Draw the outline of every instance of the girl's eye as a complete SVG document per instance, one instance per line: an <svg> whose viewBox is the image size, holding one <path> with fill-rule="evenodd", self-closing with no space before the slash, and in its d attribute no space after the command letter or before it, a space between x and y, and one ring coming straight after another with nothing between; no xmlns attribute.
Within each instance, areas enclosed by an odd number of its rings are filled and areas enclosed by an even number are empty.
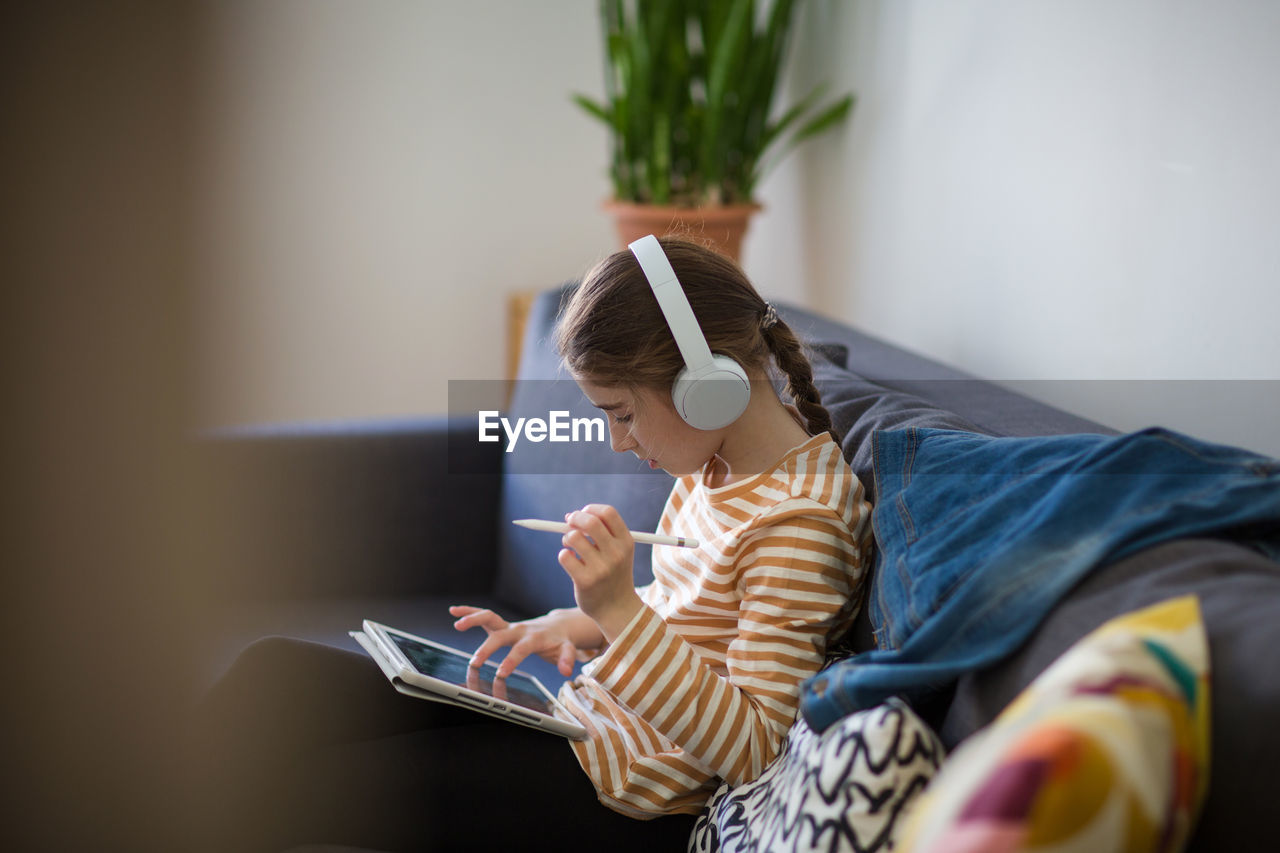
<svg viewBox="0 0 1280 853"><path fill-rule="evenodd" d="M625 424L630 422L632 418L632 414L628 414L624 415L611 415L616 423L621 424Z"/></svg>

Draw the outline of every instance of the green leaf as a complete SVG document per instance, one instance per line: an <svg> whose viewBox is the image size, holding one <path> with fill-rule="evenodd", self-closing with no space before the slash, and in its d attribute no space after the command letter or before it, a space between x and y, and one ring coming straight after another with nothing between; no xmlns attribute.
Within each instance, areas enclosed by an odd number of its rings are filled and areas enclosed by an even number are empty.
<svg viewBox="0 0 1280 853"><path fill-rule="evenodd" d="M579 94L571 96L581 109L610 128L614 190L618 198L679 204L750 201L755 184L768 170L762 167L766 152L776 161L800 144L844 119L852 105L849 97L816 111L824 90L821 86L773 119L773 107L798 4L795 0L743 0L599 0L605 63L605 98L596 100Z"/></svg>
<svg viewBox="0 0 1280 853"><path fill-rule="evenodd" d="M730 96L729 84L741 66L754 24L754 4L748 0L738 0L731 7L715 43L706 45L708 60L708 75L706 83L706 123L703 129L702 153L699 166L708 190L715 190L722 182L725 162L728 158L734 135L724 133L730 124L730 113L737 106Z"/></svg>
<svg viewBox="0 0 1280 853"><path fill-rule="evenodd" d="M574 94L571 99L581 108L590 115L596 118L612 128L613 126L613 115L611 111L598 102L582 94Z"/></svg>
<svg viewBox="0 0 1280 853"><path fill-rule="evenodd" d="M789 137L783 147L765 164L761 166L751 178L750 187L753 192L756 184L775 168L794 148L804 141L825 132L845 120L853 108L854 100L853 95L847 95L823 110L816 116L808 121Z"/></svg>
<svg viewBox="0 0 1280 853"><path fill-rule="evenodd" d="M741 125L737 133L742 150L751 153L743 158L738 183L745 184L757 161L770 142L768 120L771 113L777 79L786 50L787 38L795 6L792 0L780 0L773 5L765 29L754 38L749 48L746 68L741 84L742 98L746 106L741 117Z"/></svg>
<svg viewBox="0 0 1280 853"><path fill-rule="evenodd" d="M760 142L759 149L762 154L777 140L783 136L790 127L812 108L814 104L827 88L825 84L819 84L797 104L784 113L778 120L767 126Z"/></svg>
<svg viewBox="0 0 1280 853"><path fill-rule="evenodd" d="M847 95L801 127L790 140L789 147L794 147L805 140L822 133L845 119L852 109L854 100L852 95Z"/></svg>

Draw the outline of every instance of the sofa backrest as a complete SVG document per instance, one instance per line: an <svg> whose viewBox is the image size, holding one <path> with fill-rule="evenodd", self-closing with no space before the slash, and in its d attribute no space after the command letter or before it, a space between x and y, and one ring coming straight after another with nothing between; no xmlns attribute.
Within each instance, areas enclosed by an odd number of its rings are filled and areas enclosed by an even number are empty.
<svg viewBox="0 0 1280 853"><path fill-rule="evenodd" d="M913 399L912 406L922 406L959 417L983 433L1005 436L1021 436L1078 433L1114 434L1115 430L1033 399L994 382L979 378L912 352L813 312L791 306L779 306L779 312L800 337L825 349L841 346L847 353L844 365L852 377L891 393L899 402L909 402L895 395L905 394Z"/></svg>
<svg viewBox="0 0 1280 853"><path fill-rule="evenodd" d="M1109 431L1105 428L903 350L811 312L779 304L778 313L811 347L817 386L843 440L844 454L874 501L874 484L871 480L871 438L875 431L909 426L967 430L997 435L1020 435ZM654 530L673 482L665 472L650 470L630 454L613 453L607 442L525 443L505 454L499 529L498 596L517 614L534 615L573 604L572 586L557 560L559 536L513 527L510 519L530 517L556 520L587 503L606 503L617 507L631 530ZM514 424L516 418L548 418L553 411L567 412L570 419L601 417L562 368L552 338L556 320L573 284L539 295L528 315L517 379L505 417ZM649 582L649 546L637 546L636 583Z"/></svg>

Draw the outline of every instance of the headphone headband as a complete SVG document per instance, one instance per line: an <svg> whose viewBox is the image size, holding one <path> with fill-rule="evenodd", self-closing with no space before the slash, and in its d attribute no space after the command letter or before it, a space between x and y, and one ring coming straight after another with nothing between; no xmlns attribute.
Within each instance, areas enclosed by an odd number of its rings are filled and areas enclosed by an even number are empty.
<svg viewBox="0 0 1280 853"><path fill-rule="evenodd" d="M629 245L650 285L687 367L691 371L701 370L712 363L711 352L681 285L671 265L656 236L648 235Z"/></svg>
<svg viewBox="0 0 1280 853"><path fill-rule="evenodd" d="M697 429L712 430L728 426L742 414L750 399L750 383L743 368L728 356L712 354L681 285L670 262L656 237L649 235L628 245L650 285L686 366L677 376L672 387L672 400L682 419Z"/></svg>

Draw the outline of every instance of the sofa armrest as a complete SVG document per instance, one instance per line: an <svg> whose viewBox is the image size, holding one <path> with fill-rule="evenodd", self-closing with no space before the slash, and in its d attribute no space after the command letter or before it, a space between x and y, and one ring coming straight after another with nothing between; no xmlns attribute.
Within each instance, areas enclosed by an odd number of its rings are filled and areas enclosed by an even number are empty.
<svg viewBox="0 0 1280 853"><path fill-rule="evenodd" d="M501 486L500 446L474 442L474 425L440 416L413 420L294 424L226 430L200 439L200 455L213 490L220 566L214 568L207 593L226 601L369 595L405 596L489 593L497 567L496 528Z"/></svg>

